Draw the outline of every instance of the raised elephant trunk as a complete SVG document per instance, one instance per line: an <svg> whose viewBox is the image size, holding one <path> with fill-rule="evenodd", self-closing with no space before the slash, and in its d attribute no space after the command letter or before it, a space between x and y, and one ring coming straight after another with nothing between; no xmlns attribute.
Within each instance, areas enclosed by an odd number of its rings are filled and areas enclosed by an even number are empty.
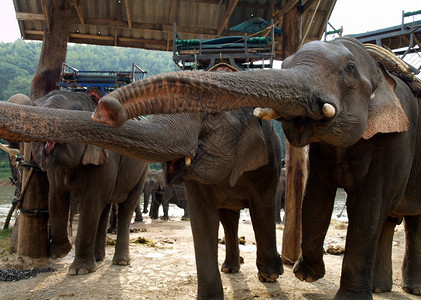
<svg viewBox="0 0 421 300"><path fill-rule="evenodd" d="M177 72L157 76L133 83L118 89L102 98L92 118L95 121L102 122L114 126L120 126L127 120L139 115L176 113L183 112L188 112L225 110L242 107L269 107L275 110L281 119L292 119L298 116L308 116L314 119L323 119L324 103L319 96L314 93L302 75L298 76L294 70L259 70L257 71L228 73L216 72ZM330 108L329 113L331 118L334 113Z"/></svg>

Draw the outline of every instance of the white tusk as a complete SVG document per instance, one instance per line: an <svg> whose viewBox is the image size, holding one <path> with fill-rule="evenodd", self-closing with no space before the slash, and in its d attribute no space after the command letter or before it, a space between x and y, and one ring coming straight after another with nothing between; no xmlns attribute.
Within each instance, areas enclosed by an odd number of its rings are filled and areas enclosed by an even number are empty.
<svg viewBox="0 0 421 300"><path fill-rule="evenodd" d="M185 156L185 164L186 166L190 166L191 162L191 158L187 156Z"/></svg>
<svg viewBox="0 0 421 300"><path fill-rule="evenodd" d="M277 112L270 108L255 108L253 112L254 116L265 120L278 119L280 116Z"/></svg>
<svg viewBox="0 0 421 300"><path fill-rule="evenodd" d="M4 151L5 151L11 155L15 155L20 153L20 150L18 149L10 148L9 146L2 144L0 144L0 149Z"/></svg>
<svg viewBox="0 0 421 300"><path fill-rule="evenodd" d="M328 118L331 118L335 116L336 112L336 110L334 106L328 103L325 103L323 106L322 111L324 116Z"/></svg>

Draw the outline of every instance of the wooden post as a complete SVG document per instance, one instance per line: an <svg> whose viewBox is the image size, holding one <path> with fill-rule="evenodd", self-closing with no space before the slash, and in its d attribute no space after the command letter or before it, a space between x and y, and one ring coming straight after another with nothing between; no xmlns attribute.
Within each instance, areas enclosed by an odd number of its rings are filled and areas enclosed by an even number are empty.
<svg viewBox="0 0 421 300"><path fill-rule="evenodd" d="M292 146L287 140L286 145L286 194L285 217L282 250L282 257L285 264L292 264L297 260L301 253L301 208L305 185L307 179L308 169L307 165L308 151L308 147L299 148Z"/></svg>
<svg viewBox="0 0 421 300"><path fill-rule="evenodd" d="M71 5L70 0L57 0L46 2L45 1L44 13L46 19L44 29L44 33L42 49L39 62L34 75L31 85L30 97L32 101L36 100L43 96L48 92L57 88L57 83L60 77L61 66L66 57L69 28L68 29ZM34 258L48 257L48 218L41 216L31 216L23 211L31 211L44 210L48 209L48 182L46 173L34 172L28 182L21 206L23 210L19 216L19 226L18 233L17 254L28 256ZM25 161L32 162L31 158L29 145L27 143L26 147ZM30 169L24 169L24 173L23 177L27 179L27 173Z"/></svg>
<svg viewBox="0 0 421 300"><path fill-rule="evenodd" d="M301 253L301 207L307 175L307 163L308 157L306 148L298 148L294 147L287 142L286 151L286 197L285 220L282 248L282 255L284 263L288 264L292 264L297 260ZM283 38L282 43L283 55L283 59L295 53L299 46L301 39L301 27L302 22L301 17L300 0L298 4L286 13L283 17Z"/></svg>

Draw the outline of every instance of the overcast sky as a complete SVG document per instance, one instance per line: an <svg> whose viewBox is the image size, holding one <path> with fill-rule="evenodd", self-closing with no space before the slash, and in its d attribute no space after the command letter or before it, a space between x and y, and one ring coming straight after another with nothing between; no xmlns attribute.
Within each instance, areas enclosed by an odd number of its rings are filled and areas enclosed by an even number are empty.
<svg viewBox="0 0 421 300"><path fill-rule="evenodd" d="M336 4L330 19L330 23L337 29L343 26L344 30L344 34L351 34L360 33L397 25L401 24L402 11L410 11L421 10L421 0L337 0ZM0 32L0 42L12 42L21 37L20 34L12 0L0 0L0 28L3 28ZM416 20L421 20L421 15L417 15ZM405 21L411 21L413 17L408 17Z"/></svg>

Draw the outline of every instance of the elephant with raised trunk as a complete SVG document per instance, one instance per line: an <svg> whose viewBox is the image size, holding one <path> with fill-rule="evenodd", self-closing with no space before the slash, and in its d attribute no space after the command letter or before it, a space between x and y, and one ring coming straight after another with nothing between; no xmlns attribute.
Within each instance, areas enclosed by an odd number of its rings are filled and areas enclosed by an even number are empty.
<svg viewBox="0 0 421 300"><path fill-rule="evenodd" d="M275 194L281 167L281 142L270 121L260 120L253 116L253 109L245 108L229 111L209 113L203 112L172 115L157 115L149 120L129 121L121 127L115 128L91 121L91 113L80 111L66 111L35 107L16 106L0 103L0 135L4 138L16 140L74 142L94 144L123 154L149 162L163 162L168 182L175 183L183 182L186 189L195 248L198 279L198 298L223 298L223 291L218 264L218 229L220 220L224 228L226 239L226 258L222 267L223 272L238 272L240 265L238 241L238 231L239 213L242 208L249 208L255 233L257 246L257 264L260 281L273 282L283 271L282 260L277 251L275 221ZM35 127L31 124L41 124Z"/></svg>
<svg viewBox="0 0 421 300"><path fill-rule="evenodd" d="M58 143L49 141L32 144L32 151L35 162L47 173L49 185L48 199L50 219L50 232L51 238L49 250L50 258L61 258L66 256L72 247L67 234L67 223L69 219L69 207L71 202L79 203L79 222L75 244L75 258L69 269L69 274L74 275L85 274L96 270L96 261L104 260L106 241L106 227L111 201L118 204L118 229L113 264L126 265L130 264L129 247L129 227L132 215L143 188L143 184L147 173L147 164L94 145L75 143ZM54 109L92 112L95 107L90 97L83 93L65 93L58 91L53 91L34 102L34 106Z"/></svg>
<svg viewBox="0 0 421 300"><path fill-rule="evenodd" d="M255 110L259 116L272 116L282 122L284 132L290 143L298 147L309 145L309 173L302 208L302 255L294 265L294 274L301 280L311 282L324 277L323 242L330 222L336 189L342 187L347 193L347 210L349 222L340 286L334 299L372 299L372 292L391 291L392 285L391 244L395 225L404 219L407 245L402 270L402 286L405 291L415 294L421 294L421 173L421 116L420 101L408 85L416 87L416 80L408 74L408 84L387 71L384 66L372 57L382 57L380 50L368 50L357 40L350 38L340 38L330 42L315 41L304 45L293 55L285 59L281 70L262 70L250 72L224 73L191 72L174 73L153 77L117 90L102 98L93 116L94 120L116 126L123 124L127 119L141 114L164 113L174 113L199 110L213 112L241 107L259 107L272 109L270 113L265 110Z"/></svg>

